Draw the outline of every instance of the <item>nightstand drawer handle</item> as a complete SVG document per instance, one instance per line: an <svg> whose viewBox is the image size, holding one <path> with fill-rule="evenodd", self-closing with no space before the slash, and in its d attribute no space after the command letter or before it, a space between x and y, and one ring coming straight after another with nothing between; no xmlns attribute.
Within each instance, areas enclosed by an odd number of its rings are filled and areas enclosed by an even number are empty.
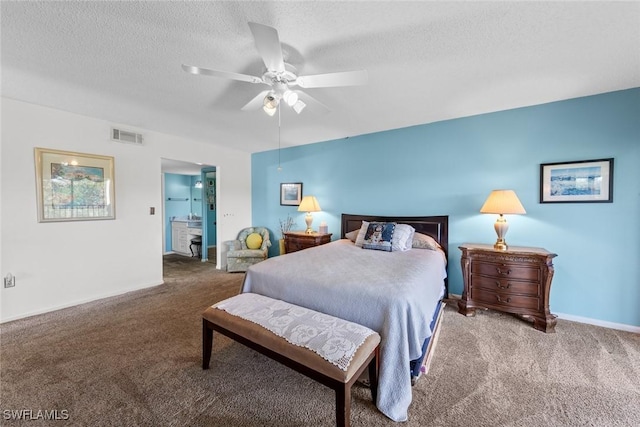
<svg viewBox="0 0 640 427"><path fill-rule="evenodd" d="M501 270L501 268L500 267L496 267L497 273L503 275L509 275L511 271L510 269L505 270L507 271Z"/></svg>
<svg viewBox="0 0 640 427"><path fill-rule="evenodd" d="M510 288L510 283L506 283L508 284L506 286L502 286L500 282L498 281L495 282L497 287L501 289L505 290Z"/></svg>
<svg viewBox="0 0 640 427"><path fill-rule="evenodd" d="M511 299L510 297L505 300L502 300L500 296L498 295L496 295L496 299L497 297L498 302L505 303L510 303Z"/></svg>

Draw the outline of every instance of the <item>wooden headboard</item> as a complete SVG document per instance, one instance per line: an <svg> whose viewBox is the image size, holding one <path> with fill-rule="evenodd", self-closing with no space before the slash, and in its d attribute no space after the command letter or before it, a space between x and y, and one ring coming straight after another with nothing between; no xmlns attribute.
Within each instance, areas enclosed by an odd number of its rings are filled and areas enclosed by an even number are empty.
<svg viewBox="0 0 640 427"><path fill-rule="evenodd" d="M346 233L351 231L360 229L363 221L374 222L372 221L387 222L393 222L411 225L417 232L429 235L435 239L441 246L448 257L448 216L401 217L376 216L366 215L342 214L341 227L341 238L345 238ZM445 278L445 298L448 298L448 280Z"/></svg>

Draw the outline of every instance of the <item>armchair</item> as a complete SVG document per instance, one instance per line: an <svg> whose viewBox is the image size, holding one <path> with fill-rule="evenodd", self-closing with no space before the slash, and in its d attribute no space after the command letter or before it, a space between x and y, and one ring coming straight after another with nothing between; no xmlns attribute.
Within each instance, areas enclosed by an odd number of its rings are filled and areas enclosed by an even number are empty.
<svg viewBox="0 0 640 427"><path fill-rule="evenodd" d="M244 272L252 265L265 260L268 256L268 249L271 245L269 230L263 227L249 227L240 231L236 240L232 241L233 245L229 247L227 254L227 272ZM255 249L250 248L256 245L256 241L259 241L254 234L260 235L261 240L259 248ZM247 238L249 238L249 246L247 243Z"/></svg>

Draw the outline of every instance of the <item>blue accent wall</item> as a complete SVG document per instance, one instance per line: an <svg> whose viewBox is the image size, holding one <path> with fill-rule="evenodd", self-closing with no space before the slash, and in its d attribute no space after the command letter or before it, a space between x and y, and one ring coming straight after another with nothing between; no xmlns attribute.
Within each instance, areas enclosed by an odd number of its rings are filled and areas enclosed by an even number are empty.
<svg viewBox="0 0 640 427"><path fill-rule="evenodd" d="M170 252L172 249L172 231L170 218L174 217L187 217L191 211L191 184L192 180L191 176L178 174L164 173L165 212L164 216L165 230L165 252Z"/></svg>
<svg viewBox="0 0 640 427"><path fill-rule="evenodd" d="M557 254L550 302L551 312L640 327L640 87L627 90L405 128L284 149L280 154L282 171L278 172L278 150L257 153L252 156L252 223L269 227L275 242L279 237L279 220L290 214L296 219L298 229L304 229L304 213L279 204L279 184L285 182L303 182L303 195L315 195L324 211L314 214L313 229L326 220L334 239L339 237L341 213L396 215L449 215L449 283L451 293L461 294L463 288L458 245L464 242L493 243L497 239L493 227L497 216L480 214L479 209L492 189L515 189L528 214L507 216L510 226L506 239L509 245L542 247ZM540 163L597 159L614 157L614 203L539 204ZM277 244L273 244L269 255L277 255Z"/></svg>
<svg viewBox="0 0 640 427"><path fill-rule="evenodd" d="M201 177L199 175L195 176L190 176L190 190L191 202L190 213L200 217L204 216L203 215L203 188L198 188L195 186L197 181L201 181Z"/></svg>

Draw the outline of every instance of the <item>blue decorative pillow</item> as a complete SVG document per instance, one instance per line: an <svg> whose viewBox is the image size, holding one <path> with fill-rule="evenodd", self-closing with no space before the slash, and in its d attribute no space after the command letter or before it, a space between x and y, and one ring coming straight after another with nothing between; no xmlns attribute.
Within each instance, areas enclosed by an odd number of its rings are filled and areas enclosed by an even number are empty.
<svg viewBox="0 0 640 427"><path fill-rule="evenodd" d="M362 248L386 251L392 251L392 241L396 223L374 222L370 222L365 233Z"/></svg>

